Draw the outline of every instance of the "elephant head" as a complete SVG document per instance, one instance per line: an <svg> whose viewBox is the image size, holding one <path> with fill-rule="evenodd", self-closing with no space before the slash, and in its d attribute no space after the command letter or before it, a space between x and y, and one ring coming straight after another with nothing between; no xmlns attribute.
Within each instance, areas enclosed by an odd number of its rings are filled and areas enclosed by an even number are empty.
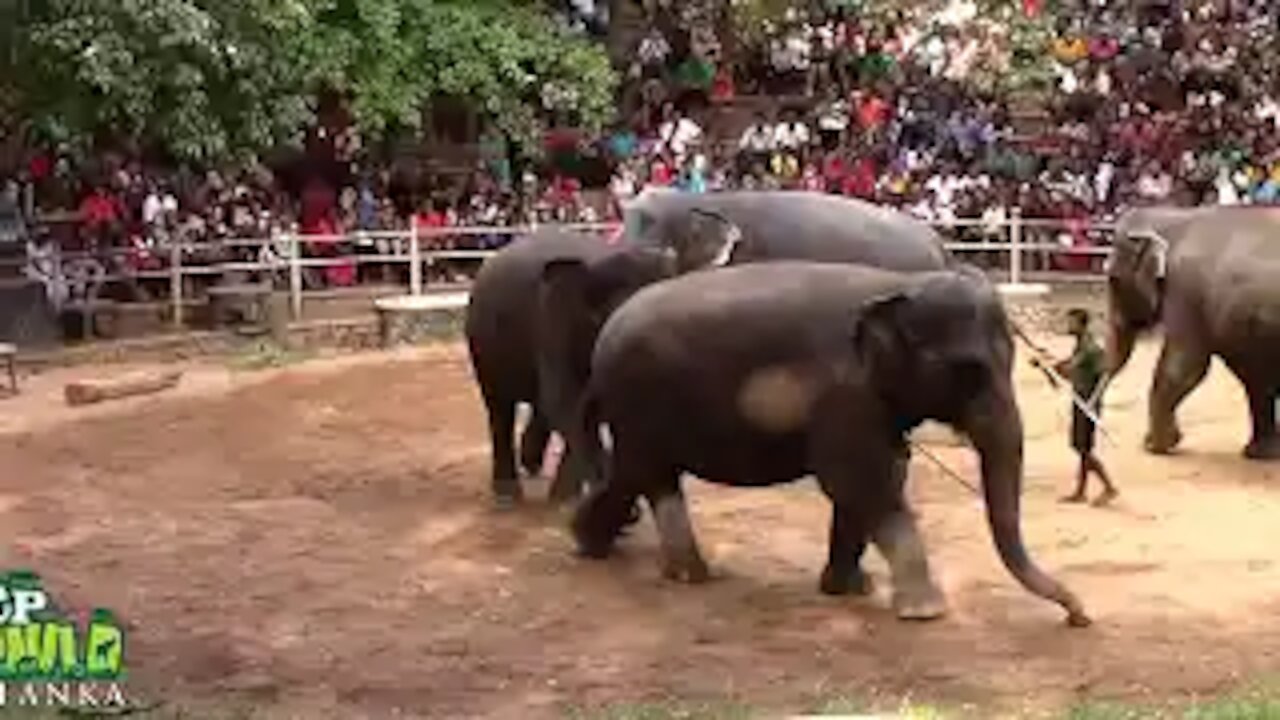
<svg viewBox="0 0 1280 720"><path fill-rule="evenodd" d="M712 211L697 208L693 208L669 221L666 228L662 228L660 240L675 253L677 272L681 274L700 269L725 266L730 263L743 240L744 234L738 226L723 215Z"/></svg>
<svg viewBox="0 0 1280 720"><path fill-rule="evenodd" d="M1164 286L1170 249L1187 225L1198 216L1199 211L1176 208L1144 208L1128 212L1117 222L1112 254L1107 263L1109 317L1107 338L1108 376L1113 376L1125 366L1131 355L1137 336L1159 323L1163 302Z"/></svg>
<svg viewBox="0 0 1280 720"><path fill-rule="evenodd" d="M552 261L544 267L536 299L536 330L538 337L539 365L554 376L584 378L589 374L590 358L597 334L614 309L642 287L675 275L675 260L671 252L654 248L627 248L595 260L565 259Z"/></svg>
<svg viewBox="0 0 1280 720"><path fill-rule="evenodd" d="M878 390L881 406L890 412L897 431L905 432L924 419L943 420L967 436L980 456L982 484L989 526L999 555L1011 574L1027 589L1066 608L1071 624L1084 625L1089 621L1079 600L1064 586L1036 566L1026 551L1020 528L1020 504L1023 469L1023 428L1012 377L1014 346L1006 314L996 292L986 279L967 270L919 275L904 290L891 292L870 301L858 312L853 337L855 357L866 376L865 380Z"/></svg>

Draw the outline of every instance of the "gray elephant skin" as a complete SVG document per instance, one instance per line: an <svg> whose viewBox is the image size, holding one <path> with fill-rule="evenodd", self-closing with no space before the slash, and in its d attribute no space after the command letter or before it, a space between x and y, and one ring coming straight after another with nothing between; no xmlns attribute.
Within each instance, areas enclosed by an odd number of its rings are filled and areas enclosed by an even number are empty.
<svg viewBox="0 0 1280 720"><path fill-rule="evenodd" d="M626 238L642 246L674 247L695 266L710 263L712 253L721 246L716 240L725 233L740 234L742 240L733 250L732 264L777 259L797 259L858 264L904 272L915 272L942 268L949 263L942 238L931 226L905 214L861 200L813 192L781 191L742 191L705 194L652 190L643 193L625 207Z"/></svg>
<svg viewBox="0 0 1280 720"><path fill-rule="evenodd" d="M611 310L634 290L659 279L707 267L791 257L827 262L860 263L907 272L937 270L950 262L939 236L931 228L907 216L859 201L806 192L709 194L645 193L628 208L628 232L617 246L564 230L546 229L503 249L485 263L473 286L465 325L474 370L488 410L492 449L492 479L496 500L505 506L521 498L513 442L515 407L522 401L535 406L520 442L520 465L532 475L542 466L547 439L553 429L566 438L566 449L552 486L552 499L574 498L590 476L581 448L567 433L588 378L591 351L598 331Z"/></svg>
<svg viewBox="0 0 1280 720"><path fill-rule="evenodd" d="M616 310L603 327L593 355L591 379L582 419L587 435L607 424L612 440L605 483L593 487L576 512L573 527L580 552L592 558L609 555L636 499L648 500L660 535L664 576L692 582L704 581L709 574L694 537L681 488L681 473L736 486L768 486L814 475L833 506L828 559L819 587L831 595L867 589L859 563L869 538L891 565L894 609L902 619L929 619L945 614L945 599L930 576L926 552L902 493L909 431L927 418L947 423L968 437L979 454L989 526L1002 562L1027 589L1066 608L1072 626L1090 623L1078 598L1032 563L1021 538L1020 507L1024 436L1012 378L1014 350L1006 316L995 288L976 270L905 274L849 265L780 261L689 274L644 288Z"/></svg>
<svg viewBox="0 0 1280 720"><path fill-rule="evenodd" d="M1188 209L1157 207L1132 210L1119 219L1113 253L1108 269L1109 326L1107 347L1109 377L1119 373L1129 361L1137 336L1161 324L1165 337L1148 396L1149 425L1144 444L1148 451L1159 454L1172 452L1183 439L1175 416L1179 404L1203 380L1213 356L1219 357L1239 380L1247 393L1253 431L1243 454L1252 459L1280 458L1280 438L1276 433L1275 406L1280 390L1280 229L1280 212L1271 209L1218 207Z"/></svg>
<svg viewBox="0 0 1280 720"><path fill-rule="evenodd" d="M465 332L472 366L488 415L494 496L504 505L521 499L522 489L517 476L514 437L518 403L529 403L533 410L519 441L520 465L530 476L540 473L552 430L552 414L572 412L573 407L556 404L569 393L556 387L557 378L548 376L545 370L555 367L558 373L570 373L589 364L590 345L577 357L545 357L550 353L593 341L595 329L588 328L591 338L575 342L571 337L583 332L580 325L602 322L589 316L570 323L541 315L541 294L552 289L541 287L544 268L560 260L590 264L597 282L590 288L578 287L573 290L591 299L596 312L605 313L638 288L674 274L674 265L669 254L655 250L606 245L598 236L548 227L506 247L487 260L472 285L465 320ZM550 492L554 499L576 498L581 491L567 470L572 460L564 458Z"/></svg>

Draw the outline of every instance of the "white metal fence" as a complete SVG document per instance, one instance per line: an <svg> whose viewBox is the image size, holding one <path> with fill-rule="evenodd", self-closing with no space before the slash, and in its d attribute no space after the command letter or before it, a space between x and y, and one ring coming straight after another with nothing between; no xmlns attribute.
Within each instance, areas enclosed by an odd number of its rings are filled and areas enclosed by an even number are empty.
<svg viewBox="0 0 1280 720"><path fill-rule="evenodd" d="M226 239L204 242L170 242L146 248L115 248L93 252L53 252L34 263L27 259L28 268L41 267L40 276L77 286L69 291L70 304L92 300L93 290L112 282L166 284L170 319L175 329L185 326L186 307L202 302L188 281L202 277L217 277L236 272L256 274L279 290L288 290L293 319L302 319L305 299L318 291L307 288L304 276L308 270L360 265L407 266L407 291L415 296L431 290L426 277L431 269L462 263L478 264L497 250L454 248L463 237L505 237L514 242L535 230L527 226L415 228L403 231L360 232L339 236L287 234L269 238ZM1090 236L1088 246L1070 246L1060 239L1071 230L1063 220L1023 218L1016 208L1007 218L996 221L973 218L934 224L948 238L947 249L1017 285L1031 279L1096 278L1101 267L1095 259L1110 253L1109 225L1091 222L1076 230ZM568 225L564 227L605 235L619 230L617 223ZM1065 270L1056 266L1064 255L1085 259L1083 268ZM151 268L133 268L130 264L144 264ZM24 263L20 259L0 263Z"/></svg>

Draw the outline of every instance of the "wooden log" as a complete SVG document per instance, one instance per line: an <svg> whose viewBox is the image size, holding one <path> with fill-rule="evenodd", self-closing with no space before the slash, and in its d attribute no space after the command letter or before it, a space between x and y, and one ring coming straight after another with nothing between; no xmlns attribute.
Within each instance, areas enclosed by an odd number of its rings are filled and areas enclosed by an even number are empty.
<svg viewBox="0 0 1280 720"><path fill-rule="evenodd" d="M64 389L65 400L69 406L79 406L128 397L156 393L176 386L182 375L182 371L168 372L138 372L114 378L109 378L77 381L67 384Z"/></svg>

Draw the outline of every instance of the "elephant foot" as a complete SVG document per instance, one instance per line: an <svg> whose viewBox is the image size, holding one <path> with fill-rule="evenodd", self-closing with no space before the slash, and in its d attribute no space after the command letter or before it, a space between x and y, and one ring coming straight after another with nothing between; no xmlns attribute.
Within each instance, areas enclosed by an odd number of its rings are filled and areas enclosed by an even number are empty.
<svg viewBox="0 0 1280 720"><path fill-rule="evenodd" d="M930 582L923 584L918 588L902 589L896 589L893 598L893 607L898 618L902 620L915 621L925 621L937 619L945 616L948 610L947 603L944 594Z"/></svg>
<svg viewBox="0 0 1280 720"><path fill-rule="evenodd" d="M622 526L612 510L613 501L601 490L595 490L582 500L574 513L571 529L577 545L579 555L591 558L605 558L611 553L620 533Z"/></svg>
<svg viewBox="0 0 1280 720"><path fill-rule="evenodd" d="M1243 454L1245 458L1255 460L1271 460L1280 459L1280 436L1271 436L1266 438L1252 440L1245 448Z"/></svg>
<svg viewBox="0 0 1280 720"><path fill-rule="evenodd" d="M1180 444L1183 438L1182 433L1176 427L1166 433L1149 432L1144 441L1144 447L1149 453L1159 455L1166 455L1171 454Z"/></svg>
<svg viewBox="0 0 1280 720"><path fill-rule="evenodd" d="M665 557L662 566L662 574L665 579L692 585L704 584L710 580L711 574L708 566L701 557L693 555L678 557Z"/></svg>
<svg viewBox="0 0 1280 720"><path fill-rule="evenodd" d="M824 569L819 586L821 592L826 595L835 596L853 595L863 597L871 595L874 591L874 584L870 575L860 568L856 568L850 573L837 572L829 565Z"/></svg>
<svg viewBox="0 0 1280 720"><path fill-rule="evenodd" d="M681 494L673 494L662 497L653 503L653 511L660 538L662 550L662 575L668 579L695 584L706 583L710 578L710 572L694 537L686 505Z"/></svg>

